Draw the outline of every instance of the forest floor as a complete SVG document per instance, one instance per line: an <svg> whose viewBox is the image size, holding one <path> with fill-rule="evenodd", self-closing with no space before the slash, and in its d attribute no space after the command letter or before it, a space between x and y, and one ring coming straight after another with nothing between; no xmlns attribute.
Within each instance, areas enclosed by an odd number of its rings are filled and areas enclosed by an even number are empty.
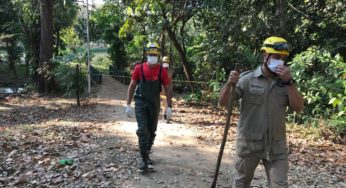
<svg viewBox="0 0 346 188"><path fill-rule="evenodd" d="M160 120L158 126L157 135L151 157L155 162L154 171L146 174L140 174L136 168L140 158L138 148L138 141L135 132L137 127L135 118L127 118L124 111L127 88L128 87L104 75L103 84L93 88L94 96L83 100L80 107L75 106L75 99L71 99L49 96L41 96L30 94L14 97L8 97L0 102L0 187L154 187L182 187L194 187L199 188L210 187L213 177L226 115L224 111L218 108L193 104L188 104L179 100L175 101L173 107L174 113L170 124ZM324 138L314 139L302 134L305 129L301 126L288 129L289 154L289 181L290 187L346 187L346 150L345 145L336 144ZM235 124L232 124L229 134L220 170L217 187L230 187L233 181L234 173L233 162L235 139ZM266 178L263 166L259 164L252 182L252 187L266 187ZM58 162L62 159L73 159L73 165L62 165ZM237 113L232 118L233 122L237 121Z"/></svg>

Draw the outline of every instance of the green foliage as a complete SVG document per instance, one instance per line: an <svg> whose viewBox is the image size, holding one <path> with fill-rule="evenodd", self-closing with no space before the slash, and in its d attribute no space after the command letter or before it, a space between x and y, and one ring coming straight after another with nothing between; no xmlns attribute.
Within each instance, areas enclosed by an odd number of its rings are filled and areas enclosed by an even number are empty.
<svg viewBox="0 0 346 188"><path fill-rule="evenodd" d="M199 90L193 93L187 94L189 95L184 95L183 99L188 102L192 102L193 100L193 102L197 101L201 101L202 97L202 92Z"/></svg>
<svg viewBox="0 0 346 188"><path fill-rule="evenodd" d="M57 63L63 63L67 64L71 62L76 61L83 63L86 65L87 61L87 50L84 48L80 47L78 48L71 48L73 49L68 48L63 52L61 53L64 55L59 56L55 56L54 58L54 62ZM92 54L91 57L92 59Z"/></svg>
<svg viewBox="0 0 346 188"><path fill-rule="evenodd" d="M0 9L0 48L2 48L6 50L7 54L7 60L9 63L10 68L14 71L14 72L16 76L15 63L15 62L19 61L19 58L21 54L22 50L18 44L18 40L20 36L20 26L18 22L15 20L18 20L18 16L15 12L15 8L11 1L8 1L0 0L1 5L2 5Z"/></svg>
<svg viewBox="0 0 346 188"><path fill-rule="evenodd" d="M76 95L76 91L78 88L81 95L85 90L86 85L87 87L87 68L85 65L81 67L79 74L76 73L76 65L79 63L75 61L68 64L63 63L59 63L54 70L54 76L57 83L58 87L63 94L64 92L64 96L68 96L68 97Z"/></svg>
<svg viewBox="0 0 346 188"><path fill-rule="evenodd" d="M30 63L29 71L31 76L35 79L37 79L38 73L37 74L39 57L40 34L39 30L40 30L40 8L39 0L12 0L15 10L14 11L18 16L18 21L20 25L21 31L21 35L20 40L24 47L25 53L26 62Z"/></svg>
<svg viewBox="0 0 346 188"><path fill-rule="evenodd" d="M109 66L113 64L112 63L108 56L105 54L95 54L94 59L93 57L92 63L93 67L97 69L99 71L105 74L109 74Z"/></svg>
<svg viewBox="0 0 346 188"><path fill-rule="evenodd" d="M26 70L26 69L25 65L15 65L16 75L15 74L13 70L7 65L9 64L0 64L0 72L1 82L5 83L7 84L11 84L16 83L17 80L23 80L27 79ZM0 84L1 86L1 83Z"/></svg>
<svg viewBox="0 0 346 188"><path fill-rule="evenodd" d="M78 39L78 35L73 27L68 27L61 30L61 39L64 43L64 44L68 46L68 49L72 50L70 51L75 51L77 47L79 47L81 44L81 42L79 38Z"/></svg>
<svg viewBox="0 0 346 188"><path fill-rule="evenodd" d="M113 65L119 69L123 69L127 67L127 62L125 46L123 39L119 35L120 28L124 22L122 18L124 17L123 12L123 8L121 3L106 2L102 8L94 12L91 16L91 22L95 23L95 27L99 29L102 34L102 37L106 43L110 45L108 52L112 61Z"/></svg>
<svg viewBox="0 0 346 188"><path fill-rule="evenodd" d="M295 57L292 62L291 66L294 79L298 81L298 86L306 102L305 105L304 120L310 117L317 118L327 118L334 119L336 118L341 121L330 121L336 127L342 126L344 128L336 128L346 130L346 81L345 77L346 71L346 65L343 59L340 55L331 56L329 52L322 48L313 46ZM337 123L343 121L343 123Z"/></svg>
<svg viewBox="0 0 346 188"><path fill-rule="evenodd" d="M126 54L128 54L128 58L129 62L133 62L138 61L142 59L142 54L144 43L145 45L146 38L144 35L138 34L139 35L135 35L131 41L127 43L126 48Z"/></svg>
<svg viewBox="0 0 346 188"><path fill-rule="evenodd" d="M60 49L64 49L65 45L78 45L79 41L77 37L75 32L72 27L76 20L77 14L79 9L77 5L74 0L55 0L54 3L53 13L54 19L54 33L56 38L55 42L55 53L56 55L60 55ZM68 18L70 19L65 19Z"/></svg>
<svg viewBox="0 0 346 188"><path fill-rule="evenodd" d="M77 48L72 51L67 50L63 56L56 56L53 61L55 65L54 69L52 73L56 81L58 88L58 90L64 94L64 96L68 96L68 97L76 95L76 89L79 89L79 93L82 94L85 92L85 88L87 85L87 78L86 49L82 48ZM80 70L78 75L76 72L76 67L78 63L80 66Z"/></svg>

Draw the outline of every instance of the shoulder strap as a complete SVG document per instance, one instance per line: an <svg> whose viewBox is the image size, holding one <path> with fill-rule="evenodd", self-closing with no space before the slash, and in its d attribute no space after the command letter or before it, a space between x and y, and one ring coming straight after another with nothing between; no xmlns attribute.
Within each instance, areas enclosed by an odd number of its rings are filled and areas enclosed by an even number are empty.
<svg viewBox="0 0 346 188"><path fill-rule="evenodd" d="M162 65L160 65L160 69L158 77L159 83L160 93L161 91L161 90L162 86L161 88L162 82L162 68L163 70Z"/></svg>
<svg viewBox="0 0 346 188"><path fill-rule="evenodd" d="M141 71L142 81L145 82L145 79L143 67L143 62L141 65Z"/></svg>

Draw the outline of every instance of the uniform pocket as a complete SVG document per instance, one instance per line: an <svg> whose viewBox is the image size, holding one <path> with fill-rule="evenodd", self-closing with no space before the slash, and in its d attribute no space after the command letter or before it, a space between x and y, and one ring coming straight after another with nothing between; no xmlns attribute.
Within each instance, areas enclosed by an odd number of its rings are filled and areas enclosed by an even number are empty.
<svg viewBox="0 0 346 188"><path fill-rule="evenodd" d="M253 104L262 104L263 102L263 100L264 88L258 87L251 87L250 90L249 102Z"/></svg>
<svg viewBox="0 0 346 188"><path fill-rule="evenodd" d="M287 106L288 104L288 94L286 90L280 89L276 91L278 98L277 96L278 100L278 104L281 106Z"/></svg>
<svg viewBox="0 0 346 188"><path fill-rule="evenodd" d="M264 146L263 137L262 135L252 134L248 134L244 137L241 137L237 139L237 145L236 150L238 155L241 156L245 156L252 153L259 153L264 151Z"/></svg>
<svg viewBox="0 0 346 188"><path fill-rule="evenodd" d="M285 154L287 153L287 148L286 139L281 139L279 140L273 140L273 142L272 151L274 155Z"/></svg>

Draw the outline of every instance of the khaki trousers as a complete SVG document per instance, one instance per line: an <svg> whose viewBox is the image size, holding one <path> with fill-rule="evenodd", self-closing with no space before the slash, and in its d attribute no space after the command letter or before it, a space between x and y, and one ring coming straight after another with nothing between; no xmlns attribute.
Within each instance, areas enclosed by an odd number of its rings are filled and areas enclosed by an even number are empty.
<svg viewBox="0 0 346 188"><path fill-rule="evenodd" d="M234 182L234 187L239 188L249 188L252 180L254 176L254 173L256 168L262 159L267 175L268 183L270 188L288 188L288 159L283 159L275 160L270 162L267 160L255 157L249 157L243 158L235 155L235 164L236 172Z"/></svg>
<svg viewBox="0 0 346 188"><path fill-rule="evenodd" d="M161 105L162 115L166 115L167 113L168 104L167 103L167 99L163 91L163 94L160 95Z"/></svg>

